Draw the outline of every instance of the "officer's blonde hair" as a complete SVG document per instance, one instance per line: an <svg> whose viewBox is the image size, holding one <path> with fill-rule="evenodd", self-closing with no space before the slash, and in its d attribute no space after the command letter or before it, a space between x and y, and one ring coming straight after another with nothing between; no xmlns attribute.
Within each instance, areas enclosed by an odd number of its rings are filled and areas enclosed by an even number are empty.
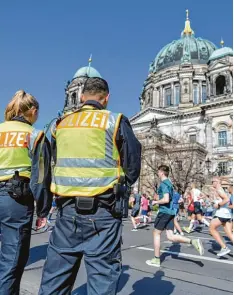
<svg viewBox="0 0 234 295"><path fill-rule="evenodd" d="M38 110L39 108L39 104L35 98L31 94L27 93L23 90L18 90L15 94L12 98L12 99L7 106L5 112L5 120L8 121L12 120L13 118L17 116L21 116L30 117L30 110L33 106L34 107Z"/></svg>

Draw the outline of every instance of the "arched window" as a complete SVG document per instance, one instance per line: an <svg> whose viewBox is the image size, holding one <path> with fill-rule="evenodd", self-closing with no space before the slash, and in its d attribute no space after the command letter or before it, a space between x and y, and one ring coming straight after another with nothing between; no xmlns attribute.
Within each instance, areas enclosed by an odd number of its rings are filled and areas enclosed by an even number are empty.
<svg viewBox="0 0 234 295"><path fill-rule="evenodd" d="M218 142L219 146L227 146L227 132L226 130L222 130L218 132Z"/></svg>
<svg viewBox="0 0 234 295"><path fill-rule="evenodd" d="M73 92L72 95L72 104L75 105L76 105L76 92Z"/></svg>
<svg viewBox="0 0 234 295"><path fill-rule="evenodd" d="M171 96L171 88L166 88L165 91L165 105L169 107L172 105Z"/></svg>
<svg viewBox="0 0 234 295"><path fill-rule="evenodd" d="M216 95L219 95L224 94L224 89L226 85L226 81L224 76L222 75L221 75L217 77L216 82Z"/></svg>
<svg viewBox="0 0 234 295"><path fill-rule="evenodd" d="M202 103L205 103L207 98L207 94L206 85L202 85Z"/></svg>

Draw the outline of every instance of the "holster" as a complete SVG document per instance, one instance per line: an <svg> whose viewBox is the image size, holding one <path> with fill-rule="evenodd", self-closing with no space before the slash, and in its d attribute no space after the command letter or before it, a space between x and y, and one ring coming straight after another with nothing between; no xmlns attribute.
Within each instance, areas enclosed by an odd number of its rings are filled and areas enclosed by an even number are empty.
<svg viewBox="0 0 234 295"><path fill-rule="evenodd" d="M15 199L16 200L22 199L25 197L27 197L32 194L29 183L30 181L29 179L20 177L18 171L15 171L15 175L9 180L6 187L7 189L7 191L11 198Z"/></svg>
<svg viewBox="0 0 234 295"><path fill-rule="evenodd" d="M113 190L115 197L115 204L112 211L113 215L117 217L126 218L128 217L128 191L127 186L122 183L117 183L116 185L115 183Z"/></svg>
<svg viewBox="0 0 234 295"><path fill-rule="evenodd" d="M75 208L77 213L80 214L94 214L96 212L97 208L97 200L93 197L76 197L75 200Z"/></svg>

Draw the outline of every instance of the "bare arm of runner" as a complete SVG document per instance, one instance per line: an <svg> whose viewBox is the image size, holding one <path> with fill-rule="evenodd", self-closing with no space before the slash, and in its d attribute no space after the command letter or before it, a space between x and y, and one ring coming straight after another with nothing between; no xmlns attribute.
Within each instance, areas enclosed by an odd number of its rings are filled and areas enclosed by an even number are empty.
<svg viewBox="0 0 234 295"><path fill-rule="evenodd" d="M228 196L226 194L223 189L219 189L217 192L219 196L222 200L223 201L218 204L214 204L214 208L218 209L220 207L224 205L229 202Z"/></svg>
<svg viewBox="0 0 234 295"><path fill-rule="evenodd" d="M162 199L157 201L153 201L154 204L163 205L161 204L166 204L170 202L170 198L168 193L166 193L164 194Z"/></svg>

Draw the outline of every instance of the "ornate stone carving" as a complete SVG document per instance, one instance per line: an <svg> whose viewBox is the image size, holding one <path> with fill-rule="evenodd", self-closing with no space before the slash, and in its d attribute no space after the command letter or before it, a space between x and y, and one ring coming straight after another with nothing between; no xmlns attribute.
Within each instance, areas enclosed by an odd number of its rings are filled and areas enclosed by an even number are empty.
<svg viewBox="0 0 234 295"><path fill-rule="evenodd" d="M151 122L151 128L150 126L151 129L156 128L157 128L158 124L158 120L155 118L153 118Z"/></svg>

